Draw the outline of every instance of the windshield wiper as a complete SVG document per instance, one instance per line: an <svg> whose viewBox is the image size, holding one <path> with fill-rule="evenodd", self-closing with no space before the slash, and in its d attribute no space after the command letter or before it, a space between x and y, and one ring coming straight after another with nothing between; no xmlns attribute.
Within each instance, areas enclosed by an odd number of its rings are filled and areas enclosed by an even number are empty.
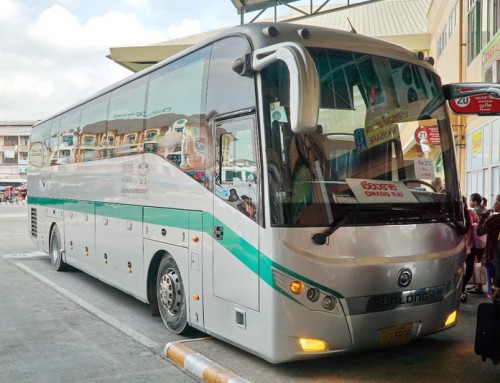
<svg viewBox="0 0 500 383"><path fill-rule="evenodd" d="M326 244L329 237L332 234L339 228L344 225L347 220L358 210L355 206L353 209L345 212L341 215L337 219L333 221L329 228L325 231L321 233L317 233L313 235L312 239L314 243L318 245L322 245Z"/></svg>

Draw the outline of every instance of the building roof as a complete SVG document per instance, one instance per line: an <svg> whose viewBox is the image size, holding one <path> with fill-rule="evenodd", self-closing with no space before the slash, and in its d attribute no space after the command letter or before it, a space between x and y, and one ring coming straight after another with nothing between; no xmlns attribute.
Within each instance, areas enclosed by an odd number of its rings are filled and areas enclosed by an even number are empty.
<svg viewBox="0 0 500 383"><path fill-rule="evenodd" d="M427 34L427 13L430 6L431 0L385 0L383 1L373 2L345 7L331 7L330 11L321 14L299 19L301 20L290 22L324 27L336 29L347 30L351 29L348 18L358 33L370 36L377 37L400 35ZM287 14L282 17L285 19L290 19L301 15L297 12L292 10Z"/></svg>
<svg viewBox="0 0 500 383"><path fill-rule="evenodd" d="M348 20L359 34L380 38L406 47L412 50L428 50L430 46L430 35L427 31L427 13L430 6L431 0L380 0L346 6L342 4L330 4L323 7L320 14L303 16L305 14L293 9L281 17L279 21L350 31L351 27ZM110 59L134 72L144 69L228 28L219 29L200 33L147 46L110 48ZM309 12L310 6L300 6L295 8Z"/></svg>
<svg viewBox="0 0 500 383"><path fill-rule="evenodd" d="M0 127L7 127L5 126L11 127L18 126L27 127L25 126L32 127L37 121L35 120L21 120L17 121L0 121Z"/></svg>

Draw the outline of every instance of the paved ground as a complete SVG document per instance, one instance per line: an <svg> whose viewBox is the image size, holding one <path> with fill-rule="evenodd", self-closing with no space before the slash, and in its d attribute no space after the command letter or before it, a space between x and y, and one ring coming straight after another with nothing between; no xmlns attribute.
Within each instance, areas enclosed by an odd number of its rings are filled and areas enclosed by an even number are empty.
<svg viewBox="0 0 500 383"><path fill-rule="evenodd" d="M135 340L128 334L124 334L58 293L18 267L16 264L36 265L36 259L31 263L21 255L16 258L5 259L1 256L14 252L18 254L35 251L25 232L14 229L19 221L25 219L25 211L3 204L0 208L0 383L35 382L121 382L191 382L196 381L173 365L163 355L164 342L160 342L156 348L153 343L150 348ZM46 264L49 258L45 255L41 258Z"/></svg>
<svg viewBox="0 0 500 383"><path fill-rule="evenodd" d="M189 382L194 380L163 357L163 346L170 341L186 341L187 346L251 382L293 383L298 382L423 382L465 382L500 383L500 366L494 366L490 361L484 362L473 351L477 305L488 299L471 295L468 303L461 306L458 324L455 328L400 347L316 360L273 365L216 339L189 339L169 334L163 326L160 319L151 317L148 306L125 294L81 272L57 273L51 270L47 255L28 258L23 255L37 251L28 239L24 206L14 207L3 205L0 209L0 383L21 382ZM145 336L145 340L135 339L133 333L119 330L47 286L31 274L23 271L22 264L85 302L89 302L99 310ZM6 254L18 254L5 258L1 257ZM192 338L199 338L204 334L198 333Z"/></svg>

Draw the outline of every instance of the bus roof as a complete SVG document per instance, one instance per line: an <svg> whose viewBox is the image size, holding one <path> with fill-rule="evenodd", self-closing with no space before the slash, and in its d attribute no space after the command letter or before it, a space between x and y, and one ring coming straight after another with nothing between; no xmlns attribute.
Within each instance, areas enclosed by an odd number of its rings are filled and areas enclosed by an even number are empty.
<svg viewBox="0 0 500 383"><path fill-rule="evenodd" d="M191 47L156 64L107 87L84 99L39 122L35 126L47 121L113 90L150 73L163 66L214 42L230 36L241 36L247 38L253 49L257 49L276 44L289 41L298 43L308 47L338 49L376 55L427 66L429 70L435 71L433 67L429 65L424 61L418 59L414 53L399 45L356 33L349 32L328 28L277 22L261 22L248 24L226 29L219 33L207 39L196 44ZM270 36L262 31L274 26L277 32L277 36ZM309 32L309 38L303 38L298 32L306 28Z"/></svg>

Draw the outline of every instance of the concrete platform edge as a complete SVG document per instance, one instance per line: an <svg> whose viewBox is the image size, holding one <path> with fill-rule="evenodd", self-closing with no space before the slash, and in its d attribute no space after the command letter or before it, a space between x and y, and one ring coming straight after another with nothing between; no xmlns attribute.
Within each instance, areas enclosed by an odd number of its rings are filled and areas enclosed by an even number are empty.
<svg viewBox="0 0 500 383"><path fill-rule="evenodd" d="M252 383L247 380L239 376L232 371L221 366L188 347L181 341L167 343L164 350L165 357L183 370L199 378L203 381L209 383L213 382L222 383Z"/></svg>

